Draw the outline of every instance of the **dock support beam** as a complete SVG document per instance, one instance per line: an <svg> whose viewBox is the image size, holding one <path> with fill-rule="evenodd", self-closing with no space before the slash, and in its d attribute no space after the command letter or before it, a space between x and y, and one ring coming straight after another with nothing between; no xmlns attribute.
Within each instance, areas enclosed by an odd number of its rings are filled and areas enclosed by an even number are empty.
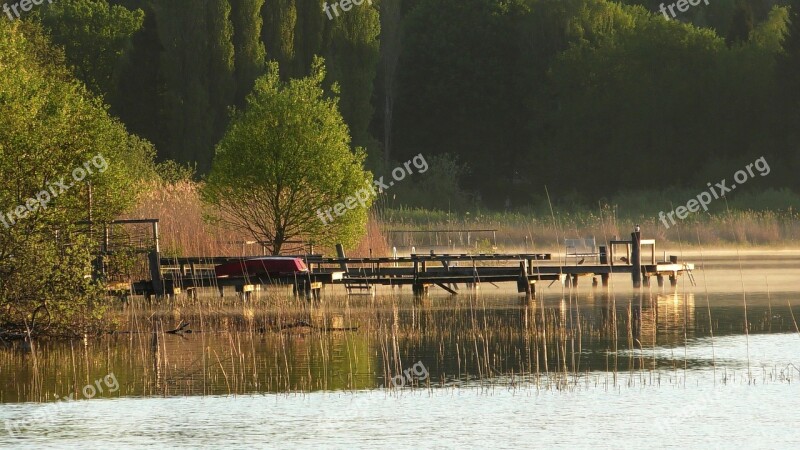
<svg viewBox="0 0 800 450"><path fill-rule="evenodd" d="M152 283L152 287L153 293L157 298L163 296L165 292L163 280L161 273L160 254L157 248L148 254L150 272Z"/></svg>
<svg viewBox="0 0 800 450"><path fill-rule="evenodd" d="M518 280L518 293L525 293L527 298L531 298L535 293L535 292L528 277L528 267L526 261L520 261L520 272Z"/></svg>
<svg viewBox="0 0 800 450"><path fill-rule="evenodd" d="M632 238L631 243L631 256L632 272L631 270L633 286L635 288L640 288L642 283L641 247L641 232L637 231L630 234Z"/></svg>

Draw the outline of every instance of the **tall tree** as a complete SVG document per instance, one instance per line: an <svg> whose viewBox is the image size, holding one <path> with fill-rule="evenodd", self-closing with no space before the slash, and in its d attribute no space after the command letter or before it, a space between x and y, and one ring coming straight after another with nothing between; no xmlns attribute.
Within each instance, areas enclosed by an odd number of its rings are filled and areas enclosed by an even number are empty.
<svg viewBox="0 0 800 450"><path fill-rule="evenodd" d="M120 69L119 80L119 88L116 94L110 99L112 112L119 116L132 132L145 137L159 145L159 150L164 150L161 146L165 141L162 134L161 121L163 82L161 78L160 58L163 50L160 40L154 11L149 3L143 0L140 5L145 11L144 25L134 36L132 48ZM161 157L167 156L162 152Z"/></svg>
<svg viewBox="0 0 800 450"><path fill-rule="evenodd" d="M397 70L402 46L402 0L383 0L380 5L381 29L380 39L381 45L381 62L383 89L383 149L384 163L388 166L392 156L394 103L395 103Z"/></svg>
<svg viewBox="0 0 800 450"><path fill-rule="evenodd" d="M375 77L379 58L379 47L380 21L377 9L366 2L335 18L330 41L322 43L327 45L327 57L330 81L338 83L341 88L341 98L340 107L342 115L349 126L354 145L367 146L371 139L368 131L374 110L371 102Z"/></svg>
<svg viewBox="0 0 800 450"><path fill-rule="evenodd" d="M335 24L323 13L322 6L323 0L290 0L293 8L296 12L292 42L293 48L292 63L288 70L283 70L282 76L286 79L303 77L309 73L312 62L316 56L325 54L326 45L330 38L330 31Z"/></svg>
<svg viewBox="0 0 800 450"><path fill-rule="evenodd" d="M754 13L749 3L743 0L739 0L736 5L733 16L731 25L726 38L726 44L730 46L747 41L754 27Z"/></svg>
<svg viewBox="0 0 800 450"><path fill-rule="evenodd" d="M231 8L229 0L208 0L207 20L209 37L207 42L208 48L208 96L213 117L213 132L210 144L212 148L222 136L228 123L228 108L234 104L236 92L235 73L234 38L234 32L231 20ZM211 167L205 166L206 170Z"/></svg>
<svg viewBox="0 0 800 450"><path fill-rule="evenodd" d="M782 44L782 51L778 56L778 63L777 72L779 84L781 102L787 139L786 146L786 153L788 157L790 166L795 174L800 170L800 153L797 149L797 143L800 138L800 101L800 0L791 0L786 31ZM800 184L795 175L793 182L796 189Z"/></svg>
<svg viewBox="0 0 800 450"><path fill-rule="evenodd" d="M467 163L472 172L466 182L491 204L499 206L504 203L510 191L514 172L518 167L519 149L527 144L521 119L525 117L522 98L516 86L520 48L516 38L517 22L525 9L519 1L501 2L494 0L422 0L406 19L404 50L398 75L398 99L395 117L396 141L394 153L397 159L421 152L428 154L450 153Z"/></svg>
<svg viewBox="0 0 800 450"><path fill-rule="evenodd" d="M210 168L214 145L224 129L227 118L227 107L232 104L234 95L232 27L230 21L230 6L227 0L209 0L200 8L194 0L176 0L154 3L159 35L163 48L160 60L160 76L163 81L162 107L163 127L159 144L169 158L182 162L196 162L199 173L206 173Z"/></svg>
<svg viewBox="0 0 800 450"><path fill-rule="evenodd" d="M93 93L110 97L115 93L118 71L126 54L132 46L132 36L141 28L145 15L141 9L130 10L118 5L111 6L106 0L64 0L48 4L41 14L42 23L49 32L54 43L64 47L68 65L72 67L77 77L85 83Z"/></svg>
<svg viewBox="0 0 800 450"><path fill-rule="evenodd" d="M263 23L262 10L265 0L232 0L232 18L234 33L235 74L237 91L236 96L236 105L243 105L245 97L252 89L256 78L263 74L265 67L265 47L261 37Z"/></svg>
<svg viewBox="0 0 800 450"><path fill-rule="evenodd" d="M265 45L267 58L278 62L279 66L283 69L282 76L287 77L291 74L291 70L295 56L295 29L297 21L297 11L295 5L295 0L270 0L265 2L262 11L262 15L264 23L262 30L262 39Z"/></svg>

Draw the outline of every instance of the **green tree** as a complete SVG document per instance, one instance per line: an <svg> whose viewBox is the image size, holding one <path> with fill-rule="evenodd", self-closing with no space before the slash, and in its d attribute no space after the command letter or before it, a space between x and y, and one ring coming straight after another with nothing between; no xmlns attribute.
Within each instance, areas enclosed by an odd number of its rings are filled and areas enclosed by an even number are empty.
<svg viewBox="0 0 800 450"><path fill-rule="evenodd" d="M733 16L731 25L726 38L726 44L729 46L747 41L754 27L754 14L751 6L747 2L740 0L736 5Z"/></svg>
<svg viewBox="0 0 800 450"><path fill-rule="evenodd" d="M266 52L270 59L278 62L279 66L283 68L283 76L287 77L291 75L295 54L294 49L295 29L297 21L297 11L295 5L295 0L273 0L265 3L262 9L264 24L262 30L262 39L265 45Z"/></svg>
<svg viewBox="0 0 800 450"><path fill-rule="evenodd" d="M115 93L118 71L132 45L132 36L142 27L144 16L142 9L130 10L118 5L112 6L105 0L59 0L48 5L41 14L41 22L49 32L54 43L64 47L67 61L79 79L83 81L92 92L108 97Z"/></svg>
<svg viewBox="0 0 800 450"><path fill-rule="evenodd" d="M355 194L360 189L370 189L371 174L363 169L365 155L362 149L351 150L348 130L338 110L338 98L326 98L322 85L326 72L322 59L315 58L309 77L281 82L277 63L269 63L267 73L257 80L253 92L248 96L246 109L236 113L225 135L218 146L212 169L202 191L204 201L213 207L212 219L253 235L255 239L267 243L272 254L279 254L286 241L301 239L327 245L337 242L352 246L364 231L372 195L365 203L325 221L325 210Z"/></svg>
<svg viewBox="0 0 800 450"><path fill-rule="evenodd" d="M384 166L388 166L392 156L393 138L393 126L394 108L397 90L397 70L402 47L402 0L382 0L380 4L380 14L381 26L380 44L383 103L381 114L383 127L383 157Z"/></svg>
<svg viewBox="0 0 800 450"><path fill-rule="evenodd" d="M208 83L207 87L211 111L213 115L213 131L209 145L214 146L224 132L228 122L228 108L234 104L236 92L235 75L235 62L233 38L234 31L231 19L231 7L228 0L208 0L207 18L208 22L208 54L209 58L207 73Z"/></svg>
<svg viewBox="0 0 800 450"><path fill-rule="evenodd" d="M143 179L154 175L152 146L127 132L119 122L108 115L106 107L94 96L66 69L63 52L53 48L36 24L21 22L10 24L3 21L0 25L0 76L5 81L0 87L0 182L0 214L4 215L0 229L0 328L19 332L79 334L96 325L104 305L100 287L84 277L89 273L93 247L90 237L75 227L75 222L88 219L89 196L91 191L92 219L106 223L134 204L144 185Z"/></svg>
<svg viewBox="0 0 800 450"><path fill-rule="evenodd" d="M341 88L340 110L350 130L354 145L366 147L370 140L369 127L374 111L372 104L373 85L376 74L379 57L379 47L380 21L377 9L365 3L334 19L333 34L325 54L329 72L329 79L339 84Z"/></svg>
<svg viewBox="0 0 800 450"><path fill-rule="evenodd" d="M780 108L783 114L784 133L787 137L786 148L786 153L790 161L790 166L795 174L800 167L800 153L797 149L797 143L800 138L800 91L800 0L791 0L790 5L786 31L782 43L782 52L777 55L778 66L777 71L777 78L781 96ZM793 186L798 187L800 183L795 175L793 179Z"/></svg>
<svg viewBox="0 0 800 450"><path fill-rule="evenodd" d="M421 0L407 17L404 33L404 49L398 71L398 99L395 111L395 146L392 158L399 160L420 152L427 155L451 153L473 169L463 182L479 192L490 205L501 206L512 189L514 174L523 164L521 149L528 144L522 89L529 89L528 83L520 79L520 42L517 38L517 25L528 9L519 1L502 2L495 0Z"/></svg>
<svg viewBox="0 0 800 450"><path fill-rule="evenodd" d="M235 74L237 91L236 104L241 106L246 96L252 89L256 78L263 74L265 67L265 48L261 38L263 20L261 15L261 11L265 0L232 0L232 18L234 33Z"/></svg>
<svg viewBox="0 0 800 450"><path fill-rule="evenodd" d="M174 159L182 163L196 162L200 174L208 172L213 156L213 147L223 132L228 118L227 108L232 105L235 93L232 29L230 21L230 8L228 0L210 0L199 7L195 0L176 0L154 4L159 36L162 47L159 76L163 83L161 116L163 120L162 128L156 143L168 159Z"/></svg>

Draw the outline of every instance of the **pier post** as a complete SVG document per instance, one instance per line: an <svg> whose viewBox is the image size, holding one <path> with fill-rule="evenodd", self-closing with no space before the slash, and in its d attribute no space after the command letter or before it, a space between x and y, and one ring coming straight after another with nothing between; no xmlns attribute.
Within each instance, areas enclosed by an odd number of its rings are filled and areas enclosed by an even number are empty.
<svg viewBox="0 0 800 450"><path fill-rule="evenodd" d="M150 272L152 283L153 294L157 297L163 296L165 292L164 285L161 273L160 256L160 252L157 250L152 250L148 255Z"/></svg>
<svg viewBox="0 0 800 450"><path fill-rule="evenodd" d="M528 269L526 261L520 261L520 274L518 280L518 293L525 293L527 298L531 298L533 294L528 276Z"/></svg>
<svg viewBox="0 0 800 450"><path fill-rule="evenodd" d="M657 278L658 287L663 287L664 285L664 276L658 273Z"/></svg>
<svg viewBox="0 0 800 450"><path fill-rule="evenodd" d="M609 285L610 274L601 274L601 283L603 287L608 287Z"/></svg>
<svg viewBox="0 0 800 450"><path fill-rule="evenodd" d="M635 288L640 288L642 283L641 248L641 234L640 230L635 232L631 233L632 240L631 241L631 256L632 272L631 270L633 286Z"/></svg>

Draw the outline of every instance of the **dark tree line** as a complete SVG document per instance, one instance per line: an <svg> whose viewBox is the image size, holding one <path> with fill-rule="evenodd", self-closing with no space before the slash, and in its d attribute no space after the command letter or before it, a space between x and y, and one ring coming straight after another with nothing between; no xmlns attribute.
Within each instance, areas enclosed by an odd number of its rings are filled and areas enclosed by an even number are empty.
<svg viewBox="0 0 800 450"><path fill-rule="evenodd" d="M341 112L349 128L353 145L367 148L369 165L378 172L419 153L457 161L461 189L488 206L525 205L543 194L545 186L557 196L571 195L590 201L622 191L703 184L763 155L774 161L775 172L759 183L766 186L800 188L794 174L800 167L797 130L800 113L800 25L797 0L740 0L701 2L674 20L666 20L659 11L661 0L382 0L356 7L330 21L322 10L323 0L110 0L62 0L41 15L55 42L65 46L68 61L91 90L102 95L130 130L154 142L161 158L196 164L200 174L208 172L215 147L229 123L231 108L240 107L268 60L278 61L284 79L308 76L315 54L325 57L327 69L326 89L341 91Z"/></svg>

